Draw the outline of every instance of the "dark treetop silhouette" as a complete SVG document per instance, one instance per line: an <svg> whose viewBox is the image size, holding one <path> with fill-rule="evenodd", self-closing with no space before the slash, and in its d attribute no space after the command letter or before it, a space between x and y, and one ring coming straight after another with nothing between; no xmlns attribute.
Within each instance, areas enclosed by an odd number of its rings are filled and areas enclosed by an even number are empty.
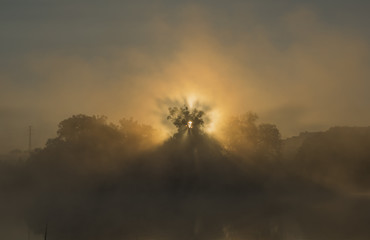
<svg viewBox="0 0 370 240"><path fill-rule="evenodd" d="M189 109L188 105L184 105L181 107L170 107L169 110L169 114L166 118L171 121L178 131L178 133L182 134L188 130L190 129L194 132L196 133L200 133L200 132L204 126L205 122L204 120L205 112L199 110L195 108L193 109Z"/></svg>
<svg viewBox="0 0 370 240"><path fill-rule="evenodd" d="M149 239L180 240L247 239L275 240L294 239L369 239L370 233L368 229L370 206L368 198L351 194L356 190L368 191L370 129L366 128L336 128L324 133L310 135L304 138L301 145L290 144L290 159L284 158L283 154L275 154L283 146L278 129L272 124L257 124L257 116L250 113L231 119L224 130L226 137L222 144L204 132L206 113L185 106L170 108L168 119L179 129L174 136L159 146L147 148L153 146L154 129L130 119L122 119L118 125L108 123L105 117L78 115L62 121L59 126L57 137L48 141L46 147L33 152L28 160L21 162L13 162L2 157L0 163L0 206L5 206L0 217L1 224L16 219L25 220L32 232L42 234L48 222L48 238L58 240ZM193 122L193 129L187 126L188 120Z"/></svg>

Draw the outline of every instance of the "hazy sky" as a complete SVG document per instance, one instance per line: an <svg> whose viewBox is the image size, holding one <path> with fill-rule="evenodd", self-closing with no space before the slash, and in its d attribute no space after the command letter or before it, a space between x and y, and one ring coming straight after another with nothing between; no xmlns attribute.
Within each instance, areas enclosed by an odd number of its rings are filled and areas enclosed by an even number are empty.
<svg viewBox="0 0 370 240"><path fill-rule="evenodd" d="M368 126L370 121L369 105L370 101L370 27L370 1L262 1L136 1L112 1L0 0L0 152L16 148L27 149L27 127L32 124L34 133L34 146L42 146L48 138L54 136L58 122L74 114L104 114L113 122L123 117L133 117L145 123L160 123L166 99L197 98L209 105L220 115L238 114L251 110L260 115L262 121L276 124L285 138L303 131L323 130L336 125L351 125Z"/></svg>

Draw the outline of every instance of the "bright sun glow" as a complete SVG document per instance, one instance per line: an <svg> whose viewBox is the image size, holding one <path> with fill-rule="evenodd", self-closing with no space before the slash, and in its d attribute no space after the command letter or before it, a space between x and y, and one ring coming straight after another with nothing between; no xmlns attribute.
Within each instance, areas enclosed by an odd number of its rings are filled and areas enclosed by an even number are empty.
<svg viewBox="0 0 370 240"><path fill-rule="evenodd" d="M189 95L186 99L188 106L191 108L196 107L194 106L195 104L197 99L195 95Z"/></svg>
<svg viewBox="0 0 370 240"><path fill-rule="evenodd" d="M213 105L211 110L210 108L209 110L209 104L203 105L205 104L201 104L205 102L207 103L207 100L202 96L198 95L193 92L193 93L188 94L185 99L189 109L193 109L196 108L199 110L204 110L206 107L206 121L204 130L208 133L216 134L217 126L221 125L221 113L219 109L215 109ZM194 127L193 126L193 122L192 121L188 121L186 125L189 129Z"/></svg>

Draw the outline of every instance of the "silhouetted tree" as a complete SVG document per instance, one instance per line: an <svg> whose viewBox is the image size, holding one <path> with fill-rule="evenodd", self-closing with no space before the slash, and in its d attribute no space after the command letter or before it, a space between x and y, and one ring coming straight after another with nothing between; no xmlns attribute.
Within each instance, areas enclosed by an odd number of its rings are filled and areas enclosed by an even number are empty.
<svg viewBox="0 0 370 240"><path fill-rule="evenodd" d="M280 154L281 144L281 136L279 131L275 125L271 124L257 124L258 117L256 113L249 112L242 115L230 118L223 130L225 143L227 149L236 152L241 153L246 156L262 156L271 158L272 157L276 157Z"/></svg>
<svg viewBox="0 0 370 240"><path fill-rule="evenodd" d="M282 142L280 133L276 125L270 124L260 124L258 127L258 146L259 150L267 154L271 157L275 157L279 156L281 150L281 146Z"/></svg>
<svg viewBox="0 0 370 240"><path fill-rule="evenodd" d="M242 115L230 118L227 124L223 130L225 134L226 139L226 146L229 150L250 149L255 149L257 144L258 128L256 124L258 117L255 113L249 112Z"/></svg>
<svg viewBox="0 0 370 240"><path fill-rule="evenodd" d="M123 136L126 141L126 145L133 145L132 147L142 150L142 149L146 149L151 147L155 144L157 143L156 139L156 134L158 134L157 130L152 127L152 126L140 123L132 118L128 119L124 118L120 120L119 121L119 125L118 127L119 131Z"/></svg>
<svg viewBox="0 0 370 240"><path fill-rule="evenodd" d="M184 133L187 129L191 128L194 132L200 133L199 132L204 125L204 120L205 112L199 110L195 108L191 109L186 105L183 106L179 108L177 107L170 107L169 110L169 114L167 118L169 120L174 124L178 131L178 133Z"/></svg>
<svg viewBox="0 0 370 240"><path fill-rule="evenodd" d="M49 223L52 237L57 240L68 239L74 240L101 239L175 239L179 240L198 239L282 239L287 236L294 236L297 222L309 239L369 239L368 225L370 206L365 194L357 197L357 190L369 191L370 128L336 128L324 133L310 135L305 139L296 159L298 165L292 175L277 161L262 161L271 157L280 148L280 135L276 126L269 124L257 124L257 114L249 113L233 119L227 127L229 140L235 155L225 151L213 137L206 134L180 139L172 139L149 151L138 151L141 145L151 141L153 134L152 128L130 119L122 119L118 125L109 124L104 117L77 115L63 121L59 124L58 136L49 142L47 146L39 151L33 151L29 160L18 164L0 161L0 205L5 206L0 217L0 222L5 223L19 216L22 226L26 220L31 230L40 235L44 232L45 222ZM328 180L333 184L348 184L349 196L342 191L338 193L321 185ZM183 120L193 119L188 108L181 109L178 127L183 128ZM303 179L299 175L299 166L307 171ZM244 161L243 155L260 161ZM202 121L204 115L198 115Z"/></svg>
<svg viewBox="0 0 370 240"><path fill-rule="evenodd" d="M107 122L107 118L104 116L88 116L81 114L77 115L74 115L71 117L60 122L58 128L57 134L59 139L65 141L71 141L76 140L87 135L96 134L96 132L101 132L106 131L112 126L108 126Z"/></svg>

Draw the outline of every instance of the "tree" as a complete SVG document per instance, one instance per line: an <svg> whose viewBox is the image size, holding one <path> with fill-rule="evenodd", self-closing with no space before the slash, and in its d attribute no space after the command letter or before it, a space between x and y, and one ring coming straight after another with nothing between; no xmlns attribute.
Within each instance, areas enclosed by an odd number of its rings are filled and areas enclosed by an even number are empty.
<svg viewBox="0 0 370 240"><path fill-rule="evenodd" d="M193 133L200 133L202 128L203 127L205 122L204 121L205 112L199 110L195 108L190 110L188 106L186 105L185 105L179 108L177 107L170 107L169 110L169 114L166 118L171 121L177 129L179 134L185 133L186 131L191 129Z"/></svg>
<svg viewBox="0 0 370 240"><path fill-rule="evenodd" d="M57 135L58 140L67 141L65 142L80 140L83 138L90 138L98 136L111 135L106 137L112 138L117 136L117 132L113 125L107 125L107 117L103 116L89 116L80 114L78 115L74 115L71 117L60 122L58 126Z"/></svg>
<svg viewBox="0 0 370 240"><path fill-rule="evenodd" d="M126 119L128 118L124 118L119 121L119 126L118 128L120 132L124 137L126 141L126 145L130 145L131 148L143 150L143 149L147 149L158 143L158 131L151 126L150 125L142 124L132 118Z"/></svg>
<svg viewBox="0 0 370 240"><path fill-rule="evenodd" d="M258 141L258 127L256 123L258 117L256 113L248 112L242 115L231 117L227 122L226 126L222 130L225 139L224 140L227 149L233 151L245 150L250 152L251 150L256 148Z"/></svg>
<svg viewBox="0 0 370 240"><path fill-rule="evenodd" d="M226 148L232 152L236 152L245 156L264 156L269 158L273 157L277 157L280 153L281 145L281 136L279 131L275 125L262 123L263 124L257 124L258 117L256 113L249 112L239 116L230 118L223 130L224 140Z"/></svg>
<svg viewBox="0 0 370 240"><path fill-rule="evenodd" d="M270 124L260 124L258 127L258 142L260 151L273 157L275 157L279 155L281 150L281 143L282 145L281 135L276 125Z"/></svg>

